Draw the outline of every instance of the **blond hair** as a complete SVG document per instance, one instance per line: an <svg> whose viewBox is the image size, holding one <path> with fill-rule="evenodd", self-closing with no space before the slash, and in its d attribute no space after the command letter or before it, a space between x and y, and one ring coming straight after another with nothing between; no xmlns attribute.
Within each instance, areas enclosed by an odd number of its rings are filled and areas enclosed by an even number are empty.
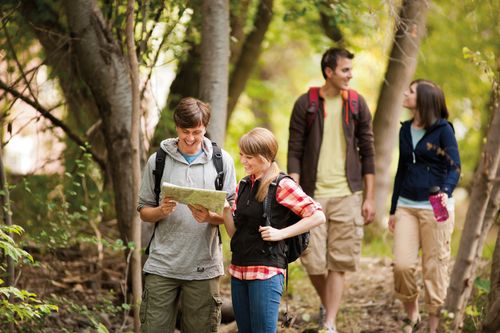
<svg viewBox="0 0 500 333"><path fill-rule="evenodd" d="M264 128L257 127L242 136L239 141L239 146L240 150L243 154L261 158L271 163L270 167L264 172L260 182L260 187L256 195L256 199L261 203L267 195L269 186L272 181L277 178L280 172L279 167L275 161L275 159L278 149L278 143L272 132Z"/></svg>

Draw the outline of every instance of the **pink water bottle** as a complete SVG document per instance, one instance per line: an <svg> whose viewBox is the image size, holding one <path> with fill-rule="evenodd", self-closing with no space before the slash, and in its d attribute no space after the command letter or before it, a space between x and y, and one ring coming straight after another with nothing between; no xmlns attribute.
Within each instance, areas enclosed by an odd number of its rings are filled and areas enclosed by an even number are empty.
<svg viewBox="0 0 500 333"><path fill-rule="evenodd" d="M429 189L429 200L433 209L433 211L435 218L437 222L443 222L447 220L448 220L449 214L447 208L442 202L440 188L439 186L434 186Z"/></svg>

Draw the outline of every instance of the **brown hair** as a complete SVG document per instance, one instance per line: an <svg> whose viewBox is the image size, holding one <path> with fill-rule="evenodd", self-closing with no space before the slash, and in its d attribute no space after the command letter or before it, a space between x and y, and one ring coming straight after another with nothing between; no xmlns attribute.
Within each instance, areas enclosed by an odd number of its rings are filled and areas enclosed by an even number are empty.
<svg viewBox="0 0 500 333"><path fill-rule="evenodd" d="M278 144L276 139L272 132L264 128L257 127L242 136L239 141L239 148L243 154L261 158L272 163L264 173L261 179L259 190L256 195L256 199L261 202L263 201L267 194L270 183L277 178L280 172L279 167L275 161L275 159L278 149Z"/></svg>
<svg viewBox="0 0 500 333"><path fill-rule="evenodd" d="M326 67L330 67L333 71L336 69L337 65L337 60L340 58L354 59L354 54L343 48L329 48L323 55L321 61L321 68L323 76L326 80L327 77L325 71Z"/></svg>
<svg viewBox="0 0 500 333"><path fill-rule="evenodd" d="M210 120L211 110L209 105L195 98L191 97L187 97L182 99L176 107L173 116L176 127L183 128L194 128L203 125L207 127Z"/></svg>
<svg viewBox="0 0 500 333"><path fill-rule="evenodd" d="M410 85L417 84L416 93L416 109L419 114L421 124L426 129L433 125L438 119L448 119L449 113L446 104L444 93L440 87L435 83L429 80L417 79L410 83Z"/></svg>

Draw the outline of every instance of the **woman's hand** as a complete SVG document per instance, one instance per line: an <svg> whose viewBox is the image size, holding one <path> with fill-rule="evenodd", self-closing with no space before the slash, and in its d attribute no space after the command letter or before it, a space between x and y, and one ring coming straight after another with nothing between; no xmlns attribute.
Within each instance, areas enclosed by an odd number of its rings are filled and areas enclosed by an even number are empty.
<svg viewBox="0 0 500 333"><path fill-rule="evenodd" d="M285 239L284 234L282 230L273 228L274 227L268 226L260 226L259 229L260 234L261 232L261 236L264 241L279 241Z"/></svg>
<svg viewBox="0 0 500 333"><path fill-rule="evenodd" d="M193 216L198 223L202 223L207 222L208 219L210 215L209 211L204 207L199 205L193 206L195 205L188 205L188 207L191 211Z"/></svg>
<svg viewBox="0 0 500 333"><path fill-rule="evenodd" d="M394 213L393 215L390 215L389 218L388 224L388 228L391 233L394 233L395 225L396 221Z"/></svg>
<svg viewBox="0 0 500 333"><path fill-rule="evenodd" d="M168 197L165 197L160 203L159 208L161 212L161 214L163 218L169 216L176 208L177 202Z"/></svg>

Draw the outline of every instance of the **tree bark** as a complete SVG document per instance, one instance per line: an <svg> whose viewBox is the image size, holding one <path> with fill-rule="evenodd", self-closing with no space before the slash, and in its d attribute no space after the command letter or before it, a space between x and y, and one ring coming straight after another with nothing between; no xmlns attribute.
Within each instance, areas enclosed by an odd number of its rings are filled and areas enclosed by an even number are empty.
<svg viewBox="0 0 500 333"><path fill-rule="evenodd" d="M378 100L373 125L375 142L376 162L376 207L377 219L379 223L385 215L387 199L389 195L391 178L389 165L391 164L393 151L397 141L398 126L402 108L403 94L414 74L417 62L420 41L424 34L429 2L424 0L404 0L400 11L400 15L396 22L396 32L383 85Z"/></svg>
<svg viewBox="0 0 500 333"><path fill-rule="evenodd" d="M227 109L228 87L229 53L229 5L228 0L204 0L202 6L203 10L202 29L201 58L202 62L200 82L200 98L211 105L212 115L207 131L209 136L223 147L225 136Z"/></svg>
<svg viewBox="0 0 500 333"><path fill-rule="evenodd" d="M341 31L336 22L332 16L328 15L328 9L332 9L329 7L337 5L332 1L327 1L328 6L322 5L318 6L322 28L326 36L336 43L336 45L340 47L344 47L345 42L343 38L343 35Z"/></svg>
<svg viewBox="0 0 500 333"><path fill-rule="evenodd" d="M236 6L231 6L230 11L230 64L235 64L239 58L241 53L242 48L246 39L245 30L244 32L245 24L247 19L250 0L241 0L234 5Z"/></svg>
<svg viewBox="0 0 500 333"><path fill-rule="evenodd" d="M132 92L131 142L132 158L132 177L133 181L132 194L133 198L138 198L141 175L140 174L141 165L140 160L140 102L139 79L139 69L135 43L134 22L134 0L128 0L127 4L126 21L126 38L127 50L130 67L130 77ZM140 333L140 305L142 290L142 281L141 240L141 222L137 211L133 205L132 209L129 213L132 218L129 238L134 242L134 247L131 259L131 274L133 301L134 329L136 333Z"/></svg>
<svg viewBox="0 0 500 333"><path fill-rule="evenodd" d="M500 227L497 236L495 248L492 260L491 273L490 277L491 287L489 297L488 308L486 314L482 323L482 328L480 332L491 333L500 331L500 261Z"/></svg>
<svg viewBox="0 0 500 333"><path fill-rule="evenodd" d="M100 119L99 114L91 92L81 78L77 56L71 47L71 41L67 38L68 32L66 27L61 24L59 14L44 2L40 1L27 0L21 2L20 12L26 23L27 28L31 30L43 48L45 56L44 60L58 80L67 105L67 111L63 119L65 124L81 137L85 137L87 130ZM101 166L103 173L110 173L100 161L106 159L106 151L103 137L101 131L96 131L94 135L84 138L90 143L93 153L97 157L96 161ZM74 154L80 154L81 150L74 147L65 152L66 161L73 164ZM82 145L76 141L76 145Z"/></svg>
<svg viewBox="0 0 500 333"><path fill-rule="evenodd" d="M484 219L491 198L500 161L500 137L497 132L500 127L500 116L499 89L496 82L492 85L495 96L493 107L493 113L487 136L487 141L484 147L479 166L475 174L470 199L470 204L468 209L457 256L452 272L445 305L445 309L450 313L454 313L452 328L454 332L458 332L462 329L464 311L473 286L477 262L481 254L485 236L492 222Z"/></svg>
<svg viewBox="0 0 500 333"><path fill-rule="evenodd" d="M12 226L12 221L10 203L10 189L9 191L7 180L5 168L3 162L3 145L0 141L0 190L3 192L0 196L0 203L1 215L4 222L6 226ZM15 278L15 266L12 257L5 255L7 263L7 272L6 286L14 286ZM13 239L13 233L8 233L9 236Z"/></svg>
<svg viewBox="0 0 500 333"><path fill-rule="evenodd" d="M128 241L133 220L131 213L136 205L136 198L133 193L134 183L129 171L133 169L131 148L132 96L130 74L127 64L119 46L109 31L95 2L91 0L77 0L73 1L65 0L65 10L79 67L85 82L91 91L103 122L103 130L108 156L108 162L111 166L113 171L111 175L115 197L115 206L119 228L121 238Z"/></svg>
<svg viewBox="0 0 500 333"><path fill-rule="evenodd" d="M261 46L273 15L273 0L261 0L259 3L256 15L254 21L254 27L250 34L248 35L242 48L240 56L234 67L230 80L229 89L229 93L227 110L227 122L228 122L240 96L244 90L247 82L256 64L260 54Z"/></svg>

